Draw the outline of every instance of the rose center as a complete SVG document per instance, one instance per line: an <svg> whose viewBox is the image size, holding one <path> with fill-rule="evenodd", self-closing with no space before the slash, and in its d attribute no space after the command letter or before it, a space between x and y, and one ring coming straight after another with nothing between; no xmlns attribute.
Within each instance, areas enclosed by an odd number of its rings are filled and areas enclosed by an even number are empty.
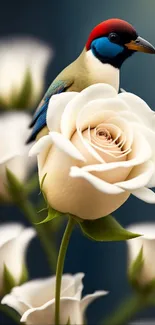
<svg viewBox="0 0 155 325"><path fill-rule="evenodd" d="M100 138L105 140L112 141L112 139L113 141L112 136L109 131L105 128L98 128L100 129L96 129L96 136Z"/></svg>

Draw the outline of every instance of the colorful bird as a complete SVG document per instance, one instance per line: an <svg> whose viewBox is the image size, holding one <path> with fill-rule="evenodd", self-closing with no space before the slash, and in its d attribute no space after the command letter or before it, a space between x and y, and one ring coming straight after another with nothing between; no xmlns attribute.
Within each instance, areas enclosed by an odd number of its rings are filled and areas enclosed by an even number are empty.
<svg viewBox="0 0 155 325"><path fill-rule="evenodd" d="M89 86L96 83L106 83L112 85L118 92L119 86L119 71L122 63L136 51L155 54L155 48L148 42L139 36L133 26L123 20L117 19L110 19L103 22L96 26L92 31L82 52L78 58L61 72L51 84L34 115L30 127L33 127L32 133L27 142L28 143L34 140L37 136L46 126L46 116L49 100L55 94L67 91L80 91ZM44 133L46 133L46 128Z"/></svg>

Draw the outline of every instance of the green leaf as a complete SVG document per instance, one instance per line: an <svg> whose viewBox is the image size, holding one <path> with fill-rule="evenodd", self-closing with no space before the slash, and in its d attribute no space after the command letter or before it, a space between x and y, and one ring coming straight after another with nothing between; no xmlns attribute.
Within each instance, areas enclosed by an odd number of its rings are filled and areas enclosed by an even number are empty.
<svg viewBox="0 0 155 325"><path fill-rule="evenodd" d="M19 285L20 285L28 281L29 277L28 269L27 268L25 264L23 264L22 273L19 283Z"/></svg>
<svg viewBox="0 0 155 325"><path fill-rule="evenodd" d="M81 222L78 221L78 218L77 220L84 235L88 237L90 239L97 241L121 241L130 239L135 238L140 236L139 234L135 234L128 231L123 228L111 215L95 220L91 221L92 220L85 220Z"/></svg>
<svg viewBox="0 0 155 325"><path fill-rule="evenodd" d="M48 222L56 218L61 216L62 214L59 212L50 207L49 209L48 207L48 216L43 220L37 223L34 224L38 225L43 224Z"/></svg>
<svg viewBox="0 0 155 325"><path fill-rule="evenodd" d="M142 269L144 263L143 254L143 246L140 250L140 251L136 259L134 260L129 269L128 275L129 277L129 281L134 285L137 281Z"/></svg>
<svg viewBox="0 0 155 325"><path fill-rule="evenodd" d="M70 316L66 324L67 325L71 325L70 320Z"/></svg>
<svg viewBox="0 0 155 325"><path fill-rule="evenodd" d="M14 278L8 269L6 265L4 265L3 277L4 287L4 294L6 294L10 292L12 288L16 285L15 279Z"/></svg>
<svg viewBox="0 0 155 325"><path fill-rule="evenodd" d="M20 182L16 177L10 170L6 168L7 185L6 185L9 192L14 202L18 202L19 203L23 200L25 200L26 194L26 192L24 190L23 184L21 183Z"/></svg>

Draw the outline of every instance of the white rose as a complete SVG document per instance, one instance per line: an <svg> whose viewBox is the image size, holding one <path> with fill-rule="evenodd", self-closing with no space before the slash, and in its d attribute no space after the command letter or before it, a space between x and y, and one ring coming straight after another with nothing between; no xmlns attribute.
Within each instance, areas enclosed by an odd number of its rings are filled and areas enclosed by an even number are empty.
<svg viewBox="0 0 155 325"><path fill-rule="evenodd" d="M3 275L5 265L7 269L12 276L16 285L20 283L21 277L22 279L23 267L25 266L25 262L26 252L29 244L32 239L36 234L35 230L32 228L26 228L22 225L17 223L9 223L5 224L1 224L0 227L0 296L2 296L4 288L4 280Z"/></svg>
<svg viewBox="0 0 155 325"><path fill-rule="evenodd" d="M134 261L135 261L139 254L142 248L143 258L143 263L141 271L138 275L138 276L137 280L140 285L145 285L147 284L153 280L155 280L155 227L155 223L140 223L138 224L134 224L130 226L129 226L127 230L138 233L144 235L128 241L127 240L128 254L128 266L130 267Z"/></svg>
<svg viewBox="0 0 155 325"><path fill-rule="evenodd" d="M5 296L2 301L2 304L5 304L16 310L22 317L20 321L30 325L55 325L55 277L51 277L46 279L33 280L19 287L14 288L10 294ZM97 291L82 298L81 299L83 287L82 279L85 275L83 273L79 273L75 275L63 275L62 280L61 294L60 303L60 324L65 325L70 318L70 325L79 325L83 324L85 311L89 304L97 298L105 295L108 292L102 291Z"/></svg>
<svg viewBox="0 0 155 325"><path fill-rule="evenodd" d="M6 185L7 181L6 180L6 167L18 178L20 182L24 182L34 167L36 163L36 159L29 159L28 154L30 147L25 144L30 131L27 129L31 119L30 115L23 112L18 113L14 112L12 113L6 113L1 115L0 122L0 137L1 141L0 148L0 197L6 200L9 199L8 193Z"/></svg>
<svg viewBox="0 0 155 325"><path fill-rule="evenodd" d="M38 40L26 37L27 38L19 38L7 39L1 40L0 45L0 97L6 105L11 104L13 98L18 97L22 89L27 72L29 71L32 82L32 89L31 100L29 105L33 105L37 101L39 101L44 87L45 71L50 59L52 55L52 52L50 48L39 41Z"/></svg>
<svg viewBox="0 0 155 325"><path fill-rule="evenodd" d="M49 203L53 208L62 212L68 212L84 219L96 219L107 215L115 210L123 204L131 194L149 203L155 203L155 194L148 187L155 187L155 114L142 99L130 93L125 93L118 94L111 86L104 84L97 84L87 88L80 93L66 93L53 96L50 101L47 114L47 125L49 130L49 134L43 137L35 144L30 153L30 155L38 154L38 162L40 183L46 173L43 185L43 189Z"/></svg>

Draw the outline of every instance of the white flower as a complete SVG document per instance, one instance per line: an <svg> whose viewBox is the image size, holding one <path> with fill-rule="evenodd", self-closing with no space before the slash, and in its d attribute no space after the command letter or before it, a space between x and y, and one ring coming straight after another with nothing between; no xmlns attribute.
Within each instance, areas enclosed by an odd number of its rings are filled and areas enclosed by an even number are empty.
<svg viewBox="0 0 155 325"><path fill-rule="evenodd" d="M0 197L6 200L10 199L8 195L6 184L7 183L6 178L6 167L18 178L20 182L24 182L34 167L36 163L36 159L29 159L28 154L30 147L25 144L27 139L29 135L30 130L27 129L31 119L30 115L23 112L14 112L12 113L6 113L1 115L0 122L0 137L1 141L0 150Z"/></svg>
<svg viewBox="0 0 155 325"><path fill-rule="evenodd" d="M152 281L154 279L155 281L155 223L142 223L138 224L134 224L128 227L128 230L132 232L137 232L143 236L127 241L128 253L128 260L129 268L138 256L142 248L143 258L143 263L142 268L140 274L138 274L138 276L137 280L140 285L145 285Z"/></svg>
<svg viewBox="0 0 155 325"><path fill-rule="evenodd" d="M45 71L51 57L52 53L50 48L39 41L35 39L29 38L19 38L7 39L1 40L0 45L0 97L5 104L11 104L13 98L18 96L22 89L27 72L29 72L32 82L32 94L27 94L32 96L29 105L33 105L37 101L39 101L43 90L44 86Z"/></svg>
<svg viewBox="0 0 155 325"><path fill-rule="evenodd" d="M46 279L33 280L19 287L14 288L10 294L5 296L2 301L2 304L6 304L14 309L22 316L21 321L27 324L36 325L55 325L55 277L51 277ZM70 318L70 325L79 325L83 324L85 311L89 304L97 298L103 296L108 293L104 291L97 291L82 298L81 297L83 288L82 279L84 276L83 272L78 274L72 275L67 274L62 276L61 298L60 303L60 324L65 325Z"/></svg>
<svg viewBox="0 0 155 325"><path fill-rule="evenodd" d="M5 224L1 224L0 227L0 296L2 296L4 288L4 281L3 274L5 265L7 269L12 276L17 286L20 282L25 264L25 257L28 245L32 239L36 234L35 230L32 228L26 228L22 225L17 223L9 223Z"/></svg>
<svg viewBox="0 0 155 325"><path fill-rule="evenodd" d="M30 155L38 154L38 162L40 182L46 173L47 174L44 180L43 189L50 205L57 210L64 212L68 212L84 219L96 219L107 215L115 210L123 204L131 194L149 203L155 203L155 194L148 188L155 186L155 114L142 99L130 93L126 92L119 94L109 85L103 84L97 84L87 88L80 93L70 92L53 96L50 101L47 114L47 125L50 132L39 140L31 150Z"/></svg>

